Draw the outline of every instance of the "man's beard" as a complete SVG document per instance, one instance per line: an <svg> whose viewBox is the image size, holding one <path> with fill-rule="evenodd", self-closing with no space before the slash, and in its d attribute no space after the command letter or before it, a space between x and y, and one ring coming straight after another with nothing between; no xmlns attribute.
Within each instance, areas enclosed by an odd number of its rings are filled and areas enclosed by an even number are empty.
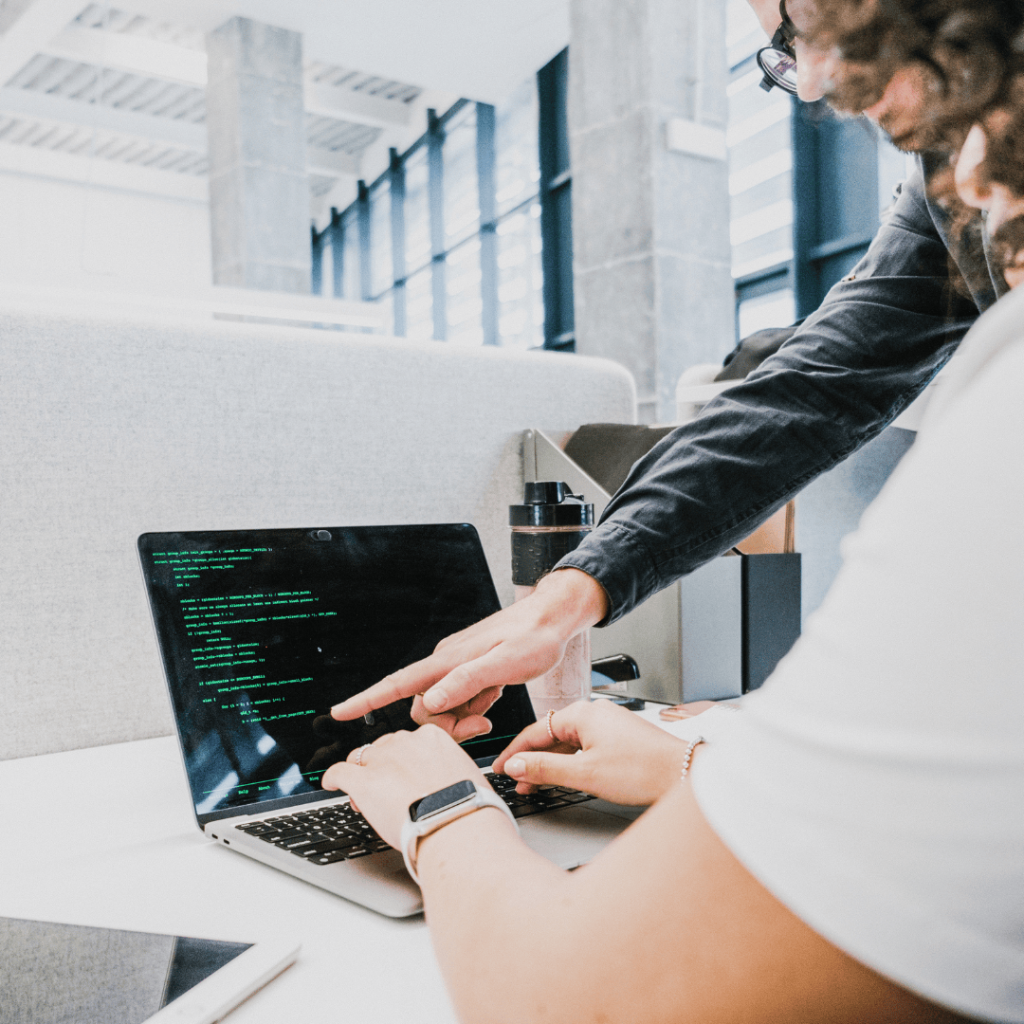
<svg viewBox="0 0 1024 1024"><path fill-rule="evenodd" d="M887 136L894 147L905 153L915 153L927 150L945 149L943 135L933 123L916 123L910 128L904 128L899 123L899 115L887 113L878 118L877 125Z"/></svg>

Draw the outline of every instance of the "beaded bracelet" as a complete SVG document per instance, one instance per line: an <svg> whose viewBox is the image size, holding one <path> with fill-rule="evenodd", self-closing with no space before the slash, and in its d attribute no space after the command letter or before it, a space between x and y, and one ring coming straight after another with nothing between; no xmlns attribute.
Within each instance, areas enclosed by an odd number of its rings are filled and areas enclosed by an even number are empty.
<svg viewBox="0 0 1024 1024"><path fill-rule="evenodd" d="M702 736L699 736L689 742L683 761L680 776L680 780L685 780L689 772L691 760L696 747L705 741Z"/></svg>

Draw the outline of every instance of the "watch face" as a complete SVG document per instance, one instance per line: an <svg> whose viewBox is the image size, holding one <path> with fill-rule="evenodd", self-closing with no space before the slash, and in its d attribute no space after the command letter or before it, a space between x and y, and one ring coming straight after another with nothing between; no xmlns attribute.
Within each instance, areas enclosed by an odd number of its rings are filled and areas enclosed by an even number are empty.
<svg viewBox="0 0 1024 1024"><path fill-rule="evenodd" d="M476 786L472 781L466 780L435 792L424 797L410 805L409 810L410 819L414 822L471 799L477 794Z"/></svg>

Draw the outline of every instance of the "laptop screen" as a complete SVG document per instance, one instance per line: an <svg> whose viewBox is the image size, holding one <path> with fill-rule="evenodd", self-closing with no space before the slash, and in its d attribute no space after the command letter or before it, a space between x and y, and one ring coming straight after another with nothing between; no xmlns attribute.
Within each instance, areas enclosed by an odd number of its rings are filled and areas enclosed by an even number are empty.
<svg viewBox="0 0 1024 1024"><path fill-rule="evenodd" d="M139 551L199 824L232 814L261 811L336 794L320 790L322 773L356 747L394 730L416 728L409 714L412 700L401 700L354 722L334 722L329 707L432 652L438 641L496 611L500 606L476 531L468 524L146 534L139 538ZM462 744L476 762L487 765L534 716L525 687L514 686L491 708L492 733Z"/></svg>

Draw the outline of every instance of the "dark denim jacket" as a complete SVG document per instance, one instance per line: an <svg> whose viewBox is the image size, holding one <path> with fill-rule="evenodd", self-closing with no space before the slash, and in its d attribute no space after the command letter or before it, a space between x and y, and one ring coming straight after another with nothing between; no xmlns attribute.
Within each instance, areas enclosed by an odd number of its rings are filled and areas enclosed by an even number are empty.
<svg viewBox="0 0 1024 1024"><path fill-rule="evenodd" d="M832 288L821 307L801 324L787 343L741 383L707 405L699 417L668 435L636 464L589 537L558 565L578 567L598 580L608 593L612 610L606 622L614 621L646 598L736 544L813 479L878 435L925 387L946 362L974 321L1003 291L1001 275L991 272L980 235L966 236L954 258L973 298L960 297L950 286L949 250L943 213L926 196L920 169L905 183L891 214L854 272Z"/></svg>

